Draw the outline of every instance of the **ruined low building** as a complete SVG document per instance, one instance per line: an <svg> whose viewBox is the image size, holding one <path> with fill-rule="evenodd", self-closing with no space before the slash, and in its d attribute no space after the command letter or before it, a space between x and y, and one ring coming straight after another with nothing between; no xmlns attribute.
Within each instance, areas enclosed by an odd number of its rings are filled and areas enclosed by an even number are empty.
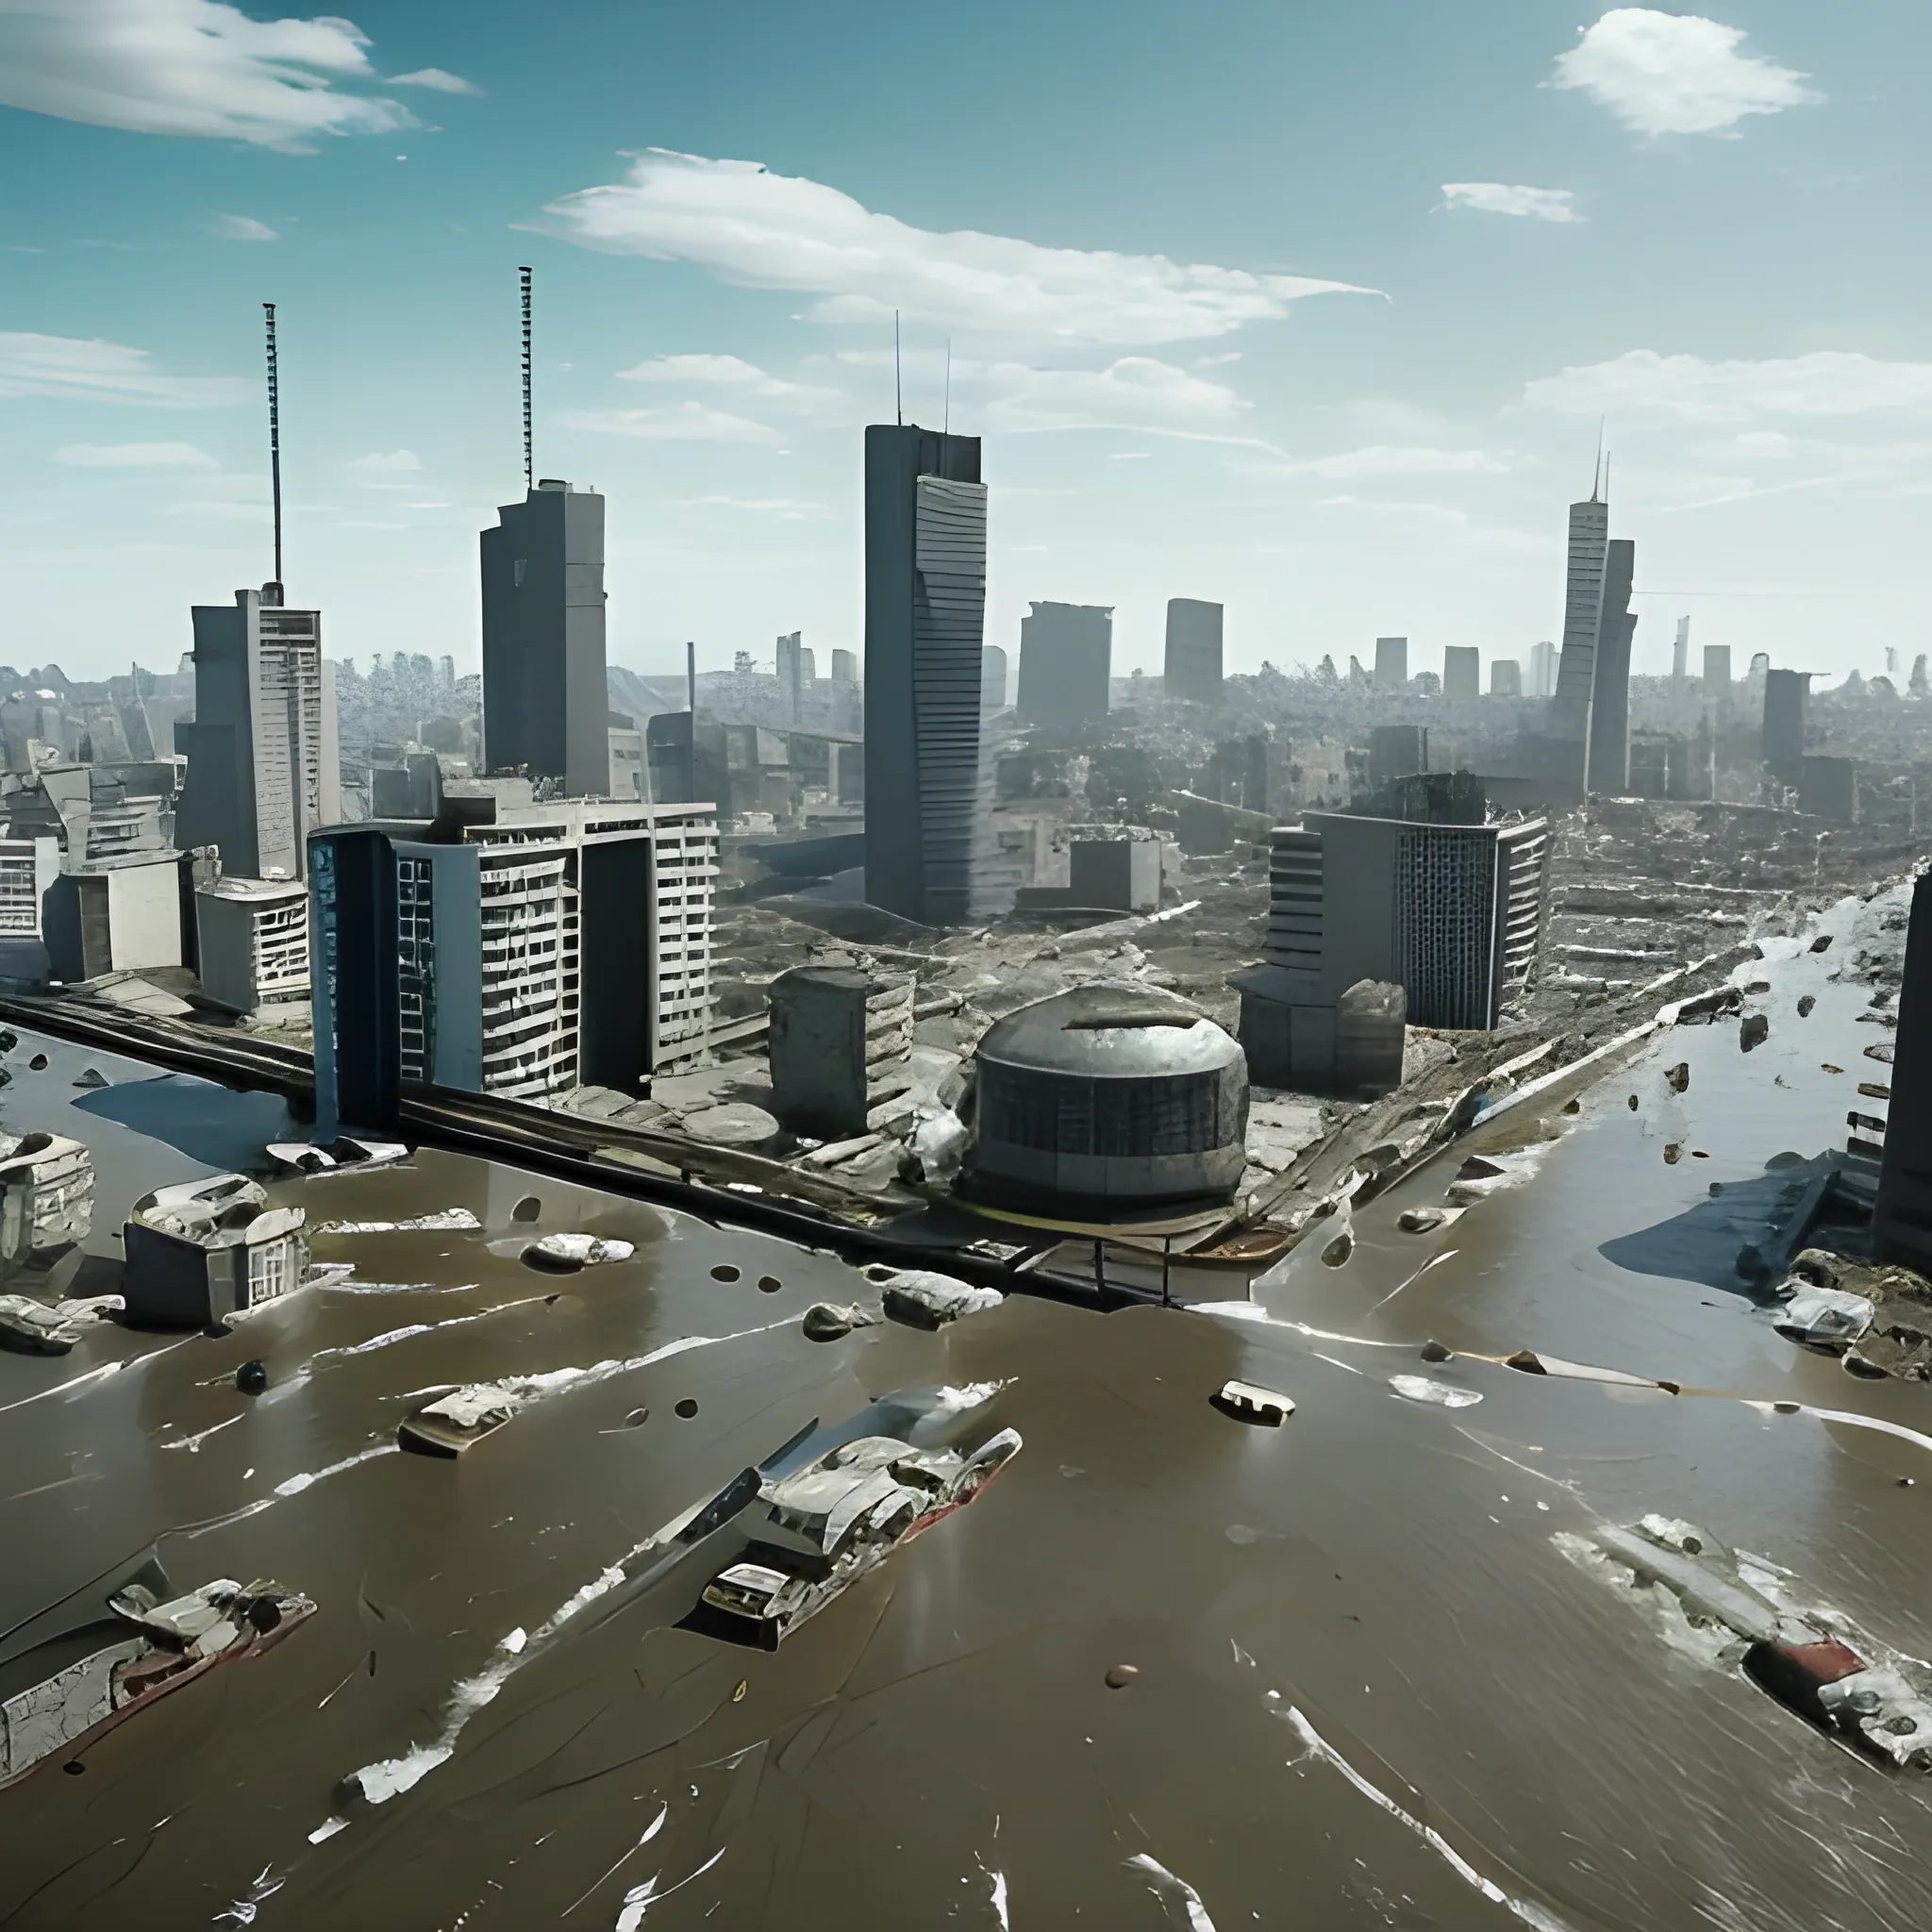
<svg viewBox="0 0 1932 1932"><path fill-rule="evenodd" d="M1374 1099L1400 1086L1405 1069L1407 999L1400 985L1362 979L1329 1005L1298 1000L1291 976L1278 967L1261 965L1232 976L1229 982L1241 996L1238 1036L1248 1059L1251 1077L1258 1086L1357 1099Z"/></svg>
<svg viewBox="0 0 1932 1932"><path fill-rule="evenodd" d="M774 1114L787 1127L828 1140L866 1133L869 1112L911 1086L910 1056L915 983L910 975L808 965L782 974L770 988L770 1058Z"/></svg>
<svg viewBox="0 0 1932 1932"><path fill-rule="evenodd" d="M91 1151L79 1141L37 1130L21 1138L0 1133L0 1269L54 1255L85 1240L91 1231L95 1175Z"/></svg>
<svg viewBox="0 0 1932 1932"><path fill-rule="evenodd" d="M1800 762L1798 785L1798 808L1801 812L1840 824L1853 824L1858 818L1858 791L1856 762L1848 757L1805 756Z"/></svg>
<svg viewBox="0 0 1932 1932"><path fill-rule="evenodd" d="M275 881L222 876L195 890L198 973L203 994L233 1013L271 1019L304 1017L311 994L308 887L295 879Z"/></svg>
<svg viewBox="0 0 1932 1932"><path fill-rule="evenodd" d="M273 1207L263 1188L244 1175L230 1174L158 1189L138 1200L124 1228L125 1291L127 1319L139 1324L183 1327L210 1325L284 1296L303 1283L308 1264L303 1208Z"/></svg>

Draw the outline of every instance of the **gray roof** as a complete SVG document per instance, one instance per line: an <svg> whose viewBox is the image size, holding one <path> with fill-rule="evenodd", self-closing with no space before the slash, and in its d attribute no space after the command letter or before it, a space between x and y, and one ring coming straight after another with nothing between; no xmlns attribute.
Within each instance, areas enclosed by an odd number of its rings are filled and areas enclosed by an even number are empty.
<svg viewBox="0 0 1932 1932"><path fill-rule="evenodd" d="M1234 1039L1188 1002L1170 992L1133 982L1100 982L1073 989L1010 1013L990 1028L978 1043L977 1059L1008 1067L1091 1078L1129 1078L1218 1071L1241 1062L1243 1053Z"/></svg>

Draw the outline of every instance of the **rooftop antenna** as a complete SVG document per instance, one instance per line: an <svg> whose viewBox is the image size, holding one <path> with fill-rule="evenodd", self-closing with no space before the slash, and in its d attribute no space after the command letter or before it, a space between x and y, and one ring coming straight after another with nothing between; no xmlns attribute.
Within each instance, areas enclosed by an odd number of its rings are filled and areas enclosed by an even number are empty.
<svg viewBox="0 0 1932 1932"><path fill-rule="evenodd" d="M521 283L521 368L524 453L526 493L534 487L532 412L532 269L525 264L519 269Z"/></svg>
<svg viewBox="0 0 1932 1932"><path fill-rule="evenodd" d="M948 337L946 352L944 407L942 421L942 438L949 434L950 406L950 372L952 341Z"/></svg>
<svg viewBox="0 0 1932 1932"><path fill-rule="evenodd" d="M1593 470L1592 502L1601 500L1605 452L1605 432L1607 418L1600 417L1599 441L1595 466Z"/></svg>
<svg viewBox="0 0 1932 1932"><path fill-rule="evenodd" d="M283 538L278 413L278 369L275 303L264 302L266 339L266 357L272 485L274 548L274 582L276 588L276 602L280 602L280 588L283 583Z"/></svg>
<svg viewBox="0 0 1932 1932"><path fill-rule="evenodd" d="M895 421L899 426L903 426L903 396L900 342L900 312L895 308L894 316L895 415Z"/></svg>

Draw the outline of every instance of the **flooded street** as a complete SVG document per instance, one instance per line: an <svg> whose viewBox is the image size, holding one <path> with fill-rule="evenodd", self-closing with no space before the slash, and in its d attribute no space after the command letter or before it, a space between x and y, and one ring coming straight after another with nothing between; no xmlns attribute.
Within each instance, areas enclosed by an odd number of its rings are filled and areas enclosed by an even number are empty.
<svg viewBox="0 0 1932 1932"><path fill-rule="evenodd" d="M1338 1267L1309 1240L1238 1305L1102 1313L1024 1295L931 1333L886 1323L820 1344L800 1328L812 1303L875 1300L860 1272L836 1257L427 1148L406 1169L270 1184L308 1209L314 1257L354 1272L253 1314L221 1338L95 1325L65 1357L0 1357L0 1628L12 1633L63 1600L89 1607L150 1552L177 1586L270 1576L319 1604L307 1624L0 1791L0 1926L349 1927L929 1926L1558 1928L1896 1929L1932 1924L1932 1788L1840 1749L1667 1624L1654 1603L1573 1559L1557 1540L1660 1511L1791 1571L1794 1596L1840 1610L1904 1653L1931 1657L1932 1393L1858 1379L1777 1338L1731 1265L1785 1181L1774 1158L1841 1147L1858 1080L1879 1078L1866 987L1828 978L1879 907L1831 913L1835 949L1751 965L1772 1032L1747 1058L1734 1019L1662 1031L1567 1104L1585 1076L1523 1100L1353 1216L1354 1252ZM902 1390L924 1391L937 1438L964 1450L1010 1426L1024 1448L972 1507L940 1521L768 1654L677 1627L744 1540L731 1524L684 1546L653 1534L800 1435ZM126 1207L155 1186L259 1160L264 1141L300 1136L280 1105L23 1033L0 1121L85 1140L100 1171L92 1236L67 1294L112 1291ZM440 1391L507 1379L528 1398L514 1421L453 1461L399 1452L396 1424ZM521 1258L534 1235L575 1230L636 1243L632 1258L559 1277ZM1507 1172L1457 1218L1420 1235L1398 1226L1479 1152ZM1243 1426L1209 1405L1230 1376L1292 1398L1282 1427ZM1681 1386L1681 1394L1485 1362L1523 1350ZM477 1224L367 1230L459 1208ZM238 1393L236 1369L264 1363L266 1392Z"/></svg>

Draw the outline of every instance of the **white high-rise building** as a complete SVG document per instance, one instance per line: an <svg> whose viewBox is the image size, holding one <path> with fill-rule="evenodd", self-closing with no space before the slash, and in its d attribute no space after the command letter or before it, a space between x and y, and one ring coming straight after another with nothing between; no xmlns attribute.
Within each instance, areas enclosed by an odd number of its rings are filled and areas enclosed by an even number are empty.
<svg viewBox="0 0 1932 1932"><path fill-rule="evenodd" d="M1533 644L1530 659L1530 687L1528 694L1535 697L1548 698L1554 695L1556 687L1557 649L1554 641L1544 641Z"/></svg>
<svg viewBox="0 0 1932 1932"><path fill-rule="evenodd" d="M1608 546L1608 506L1593 486L1591 498L1570 506L1564 629L1554 691L1549 736L1588 747ZM1577 776L1582 777L1585 752L1578 751Z"/></svg>

